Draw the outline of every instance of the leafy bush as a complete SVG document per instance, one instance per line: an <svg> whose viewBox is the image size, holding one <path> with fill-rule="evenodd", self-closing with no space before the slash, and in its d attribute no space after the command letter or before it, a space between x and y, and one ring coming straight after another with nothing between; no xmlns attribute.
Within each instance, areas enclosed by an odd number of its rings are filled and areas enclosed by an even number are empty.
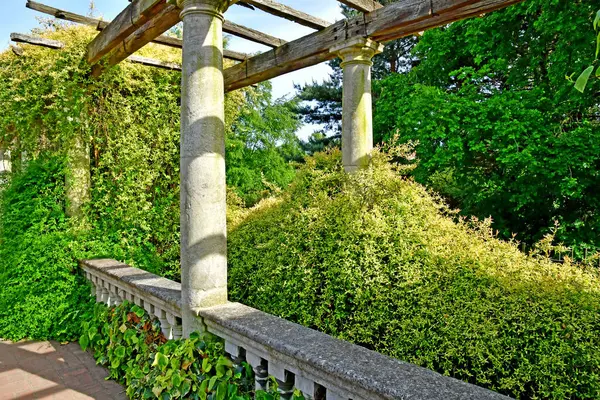
<svg viewBox="0 0 600 400"><path fill-rule="evenodd" d="M61 160L42 158L38 161L31 162L24 173L15 177L10 185L0 191L0 288L0 338L18 340L28 337L43 339L67 340L76 337L83 314L90 305L90 288L77 273L77 255L85 255L77 241L77 235L70 230L64 212L64 174Z"/></svg>
<svg viewBox="0 0 600 400"><path fill-rule="evenodd" d="M344 174L338 150L308 160L294 182L279 199L263 202L232 226L229 236L230 295L232 299L403 360L522 399L549 398L555 399L596 398L600 397L600 289L598 273L576 265L557 265L538 254L522 254L516 243L498 240L489 227L489 221L454 221L452 213L439 199L411 180L403 177L389 163L391 156L377 153L372 168L353 175Z"/></svg>
<svg viewBox="0 0 600 400"><path fill-rule="evenodd" d="M160 324L157 319L151 320L142 308L125 301L122 305L108 309L104 304L97 304L93 313L93 317L82 323L82 333L79 342L83 350L90 348L99 364L106 366L110 372L110 377L125 385L127 394L132 399L156 399L247 400L254 398L261 400L272 400L279 399L275 387L271 388L270 393L263 392L253 393L254 379L252 368L245 362L235 366L226 356L222 342L215 338L201 336L197 333L192 333L189 339L167 341L160 329ZM302 396L294 395L294 399L303 400Z"/></svg>

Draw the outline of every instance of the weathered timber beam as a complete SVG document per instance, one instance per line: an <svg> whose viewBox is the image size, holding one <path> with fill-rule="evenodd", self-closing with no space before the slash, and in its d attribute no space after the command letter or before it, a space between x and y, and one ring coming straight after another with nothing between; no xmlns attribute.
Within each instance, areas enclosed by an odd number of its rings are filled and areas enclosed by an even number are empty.
<svg viewBox="0 0 600 400"><path fill-rule="evenodd" d="M99 76L106 68L115 65L124 60L157 37L161 35L171 27L178 23L180 10L176 5L170 5L157 14L134 32L119 43L106 57L106 61L94 65L92 69L92 75L95 77Z"/></svg>
<svg viewBox="0 0 600 400"><path fill-rule="evenodd" d="M286 43L286 41L264 33L244 26L239 25L229 21L225 20L223 24L223 32L227 33L261 44L274 48L278 47Z"/></svg>
<svg viewBox="0 0 600 400"><path fill-rule="evenodd" d="M33 1L27 0L26 7L31 9L37 11L53 16L60 19L67 20L73 22L87 25L97 27L102 21L92 18L76 14L49 6Z"/></svg>
<svg viewBox="0 0 600 400"><path fill-rule="evenodd" d="M367 13L383 7L383 5L376 1L372 0L337 0L340 2L350 7L359 11Z"/></svg>
<svg viewBox="0 0 600 400"><path fill-rule="evenodd" d="M49 48L54 50L58 50L64 48L65 44L59 41L38 37L16 33L11 33L11 40L22 43ZM151 58L133 55L126 59L130 62L164 69L181 71L181 64L166 62ZM16 55L23 56L23 49L19 47L10 45Z"/></svg>
<svg viewBox="0 0 600 400"><path fill-rule="evenodd" d="M271 14L317 30L323 29L330 25L330 23L326 21L285 5L271 0L244 0L244 3L238 3L240 5L249 4L261 10Z"/></svg>
<svg viewBox="0 0 600 400"><path fill-rule="evenodd" d="M62 42L54 40L22 34L16 33L11 33L10 36L11 40L18 43L25 43L48 48L53 49L61 49L65 46Z"/></svg>
<svg viewBox="0 0 600 400"><path fill-rule="evenodd" d="M54 17L72 22L88 25L93 27L100 31L104 29L110 22L87 17L77 14L62 10L29 0L26 5L30 9L54 16ZM160 35L151 42L176 48L182 48L182 40L180 39L164 35ZM236 61L243 61L250 57L246 54L228 50L224 50L224 58Z"/></svg>
<svg viewBox="0 0 600 400"><path fill-rule="evenodd" d="M88 52L87 59L89 63L93 64L100 60L102 57L121 44L125 39L149 21L155 19L166 9L173 6L168 6L166 0L133 0L131 4L124 9L101 33L88 44Z"/></svg>
<svg viewBox="0 0 600 400"><path fill-rule="evenodd" d="M15 45L10 45L10 47L14 54L18 56L22 56L23 54L23 48L19 46Z"/></svg>
<svg viewBox="0 0 600 400"><path fill-rule="evenodd" d="M339 21L325 29L300 38L277 48L251 58L224 71L226 91L234 90L329 60L336 56L328 50L335 45L357 37L368 37L381 42L393 40L462 19L486 13L523 1L524 0L402 0L371 12L365 15L346 20Z"/></svg>
<svg viewBox="0 0 600 400"><path fill-rule="evenodd" d="M165 62L151 58L144 57L135 55L132 55L126 59L129 61L140 64L153 67L170 70L174 70L181 71L181 65L176 63Z"/></svg>
<svg viewBox="0 0 600 400"><path fill-rule="evenodd" d="M178 38L162 35L153 40L154 43L160 44L171 47L181 49L183 46L183 40ZM224 49L223 52L223 58L238 61L244 61L250 57L248 54Z"/></svg>
<svg viewBox="0 0 600 400"><path fill-rule="evenodd" d="M11 33L11 39L12 41L58 50L64 48L65 44L59 41L27 35L15 33ZM133 63L164 69L181 71L181 64L166 62L151 58L134 55L127 58L127 60ZM17 46L11 45L11 48L16 55L21 56L23 55L23 49Z"/></svg>

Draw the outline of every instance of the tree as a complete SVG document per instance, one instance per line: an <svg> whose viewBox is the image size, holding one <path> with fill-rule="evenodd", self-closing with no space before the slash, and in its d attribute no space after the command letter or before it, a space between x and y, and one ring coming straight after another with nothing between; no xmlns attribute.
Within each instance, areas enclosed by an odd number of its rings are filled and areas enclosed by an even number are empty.
<svg viewBox="0 0 600 400"><path fill-rule="evenodd" d="M380 140L418 141L415 150L420 163L414 174L417 180L430 185L448 197L468 215L493 216L495 228L506 238L516 232L519 239L531 243L541 238L559 223L557 238L569 244L600 245L597 232L600 227L599 201L600 167L600 135L597 81L591 82L585 95L578 93L564 77L565 71L582 69L591 62L590 46L597 39L591 30L581 28L592 20L598 4L594 1L569 2L533 0L479 18L455 23L450 26L426 32L413 52L421 62L408 76L392 75L377 85L378 100L375 109L375 135Z"/></svg>
<svg viewBox="0 0 600 400"><path fill-rule="evenodd" d="M289 162L301 159L302 153L299 142L295 134L300 125L300 121L297 115L297 101L284 99L273 100L271 94L271 84L268 82L260 84L256 89L245 90L245 101L236 122L232 126L226 140L227 183L235 188L237 192L248 205L252 205L267 195L276 187L280 188L288 184L293 179L295 172L294 166Z"/></svg>
<svg viewBox="0 0 600 400"><path fill-rule="evenodd" d="M342 70L340 66L341 61L337 58L328 63L333 70L328 79L321 83L314 82L303 86L295 85L298 92L298 98L304 102L299 110L305 123L325 124L325 131L339 136L341 129L342 99ZM416 59L410 52L417 42L417 36L411 36L386 43L384 51L373 58L372 76L374 80L382 79L392 73L406 73L411 69ZM347 18L355 17L359 12L341 4L343 16ZM381 4L389 4L398 0L381 0Z"/></svg>

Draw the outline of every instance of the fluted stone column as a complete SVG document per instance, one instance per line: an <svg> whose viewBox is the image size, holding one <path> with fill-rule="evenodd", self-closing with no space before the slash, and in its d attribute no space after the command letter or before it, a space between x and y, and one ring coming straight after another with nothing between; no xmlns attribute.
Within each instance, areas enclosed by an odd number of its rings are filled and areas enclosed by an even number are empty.
<svg viewBox="0 0 600 400"><path fill-rule="evenodd" d="M187 338L192 331L200 331L204 328L197 315L197 309L227 302L226 210L224 99L222 14L231 2L223 0L178 0L183 22L183 48L181 114L181 258L182 312L183 335Z"/></svg>
<svg viewBox="0 0 600 400"><path fill-rule="evenodd" d="M363 38L355 38L332 48L330 51L337 54L342 60L341 66L343 70L343 98L342 121L342 142L343 164L346 172L353 172L368 165L369 161L369 154L373 147L372 107L371 88L371 77L372 57L383 51L384 46L372 40Z"/></svg>

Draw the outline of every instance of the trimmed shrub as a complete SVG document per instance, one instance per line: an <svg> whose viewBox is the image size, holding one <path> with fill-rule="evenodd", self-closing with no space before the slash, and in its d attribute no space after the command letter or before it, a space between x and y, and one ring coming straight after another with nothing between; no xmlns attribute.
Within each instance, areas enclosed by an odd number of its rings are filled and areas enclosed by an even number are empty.
<svg viewBox="0 0 600 400"><path fill-rule="evenodd" d="M375 153L372 168L352 175L343 172L339 150L309 158L295 181L279 199L262 202L243 218L237 217L229 235L230 294L232 299L366 347L517 398L587 399L600 397L600 290L598 273L576 265L556 265L540 254L524 254L518 250L518 243L498 240L489 227L491 221L457 220L440 199L409 179L402 177L390 163L392 157Z"/></svg>

